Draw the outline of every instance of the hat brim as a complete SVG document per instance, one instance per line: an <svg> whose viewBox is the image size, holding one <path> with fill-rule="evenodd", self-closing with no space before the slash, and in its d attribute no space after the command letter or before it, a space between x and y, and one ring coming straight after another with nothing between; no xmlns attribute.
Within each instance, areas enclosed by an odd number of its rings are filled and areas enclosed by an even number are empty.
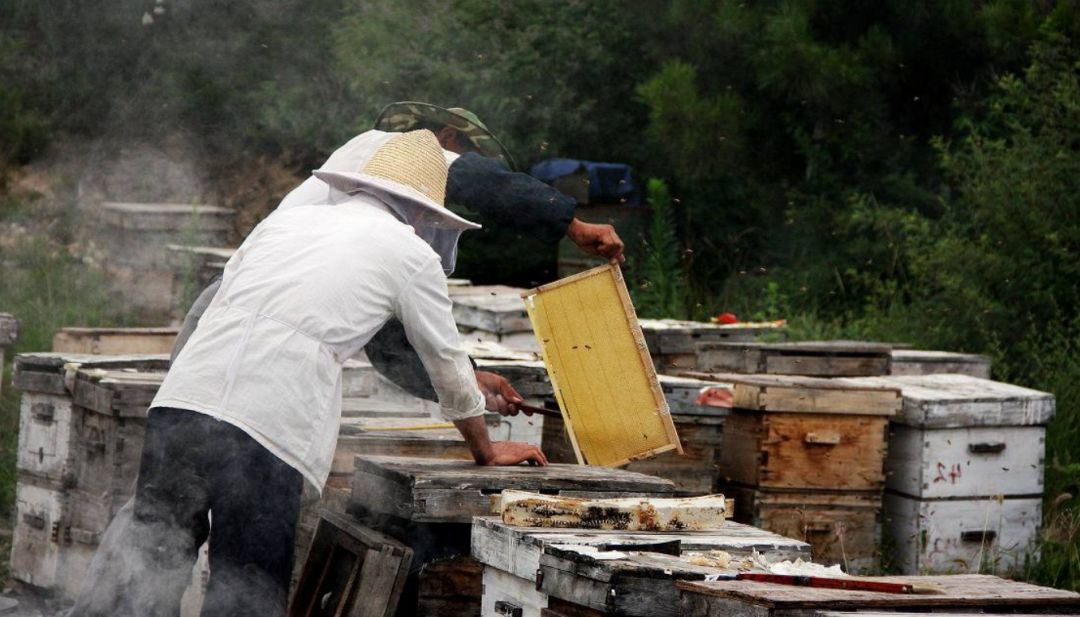
<svg viewBox="0 0 1080 617"><path fill-rule="evenodd" d="M411 187L404 184L383 178L360 173L332 171L326 170L314 170L313 175L333 188L346 193L352 193L361 188L371 188L386 192L420 206L443 219L448 227L465 230L480 229L481 225L463 218L437 203L422 193Z"/></svg>
<svg viewBox="0 0 1080 617"><path fill-rule="evenodd" d="M428 103L412 101L403 101L389 104L381 111L375 121L373 128L380 131L397 132L408 131L424 120L438 124L450 126L460 131L482 155L501 160L510 170L516 170L516 162L500 140L485 127L481 126L464 116L447 109Z"/></svg>

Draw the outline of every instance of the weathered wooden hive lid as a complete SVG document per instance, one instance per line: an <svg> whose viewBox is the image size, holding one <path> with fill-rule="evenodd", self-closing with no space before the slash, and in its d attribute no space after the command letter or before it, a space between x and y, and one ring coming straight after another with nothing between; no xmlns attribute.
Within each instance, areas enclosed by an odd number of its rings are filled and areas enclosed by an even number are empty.
<svg viewBox="0 0 1080 617"><path fill-rule="evenodd" d="M853 378L823 378L781 375L747 375L729 374L713 376L718 380L732 383L734 395L733 408L757 412L791 412L891 416L899 412L901 408L901 392L896 386L861 383Z"/></svg>
<svg viewBox="0 0 1080 617"><path fill-rule="evenodd" d="M918 427L937 428L979 426L1023 426L1048 424L1055 411L1055 400L1052 394L1015 385L959 374L919 375L859 378L852 380L860 384L897 388L902 392L903 402L902 410L893 421Z"/></svg>

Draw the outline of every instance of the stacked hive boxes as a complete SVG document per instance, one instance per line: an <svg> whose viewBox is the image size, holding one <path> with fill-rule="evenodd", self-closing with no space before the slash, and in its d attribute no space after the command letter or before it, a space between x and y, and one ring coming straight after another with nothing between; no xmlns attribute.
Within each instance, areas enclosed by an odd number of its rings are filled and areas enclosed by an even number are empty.
<svg viewBox="0 0 1080 617"><path fill-rule="evenodd" d="M783 340L787 336L783 321L755 323L720 324L664 319L640 319L639 323L657 371L694 370L710 370L699 363L699 351L701 346L716 343L734 343L751 342L764 338Z"/></svg>
<svg viewBox="0 0 1080 617"><path fill-rule="evenodd" d="M674 490L672 483L662 479L621 470L577 465L478 467L473 462L417 458L357 456L350 510L367 526L407 543L414 551L412 575L403 595L398 615L479 615L482 591L482 564L470 557L470 534L473 517L490 514L493 499L506 489L542 491L548 494L575 496L593 496L670 495Z"/></svg>
<svg viewBox="0 0 1080 617"><path fill-rule="evenodd" d="M809 546L803 542L730 521L712 531L652 533L587 529L532 528L511 526L494 517L475 517L472 524L472 557L483 565L483 594L481 614L485 617L510 614L522 617L540 617L548 609L572 607L587 614L647 615L672 614L676 598L675 580L701 580L716 571L707 566L720 564L728 556L738 560L757 555L772 562L810 558ZM608 552L604 559L597 559L597 551ZM608 551L635 553L619 556ZM658 554L657 549L676 554Z"/></svg>
<svg viewBox="0 0 1080 617"><path fill-rule="evenodd" d="M113 284L134 307L153 314L167 314L179 307L174 306L182 296L198 293L197 273L193 267L190 272L178 271L168 246L174 244L209 246L223 246L233 230L233 210L209 205L167 204L153 204L105 202L101 206L97 243L105 255L107 272L113 279Z"/></svg>
<svg viewBox="0 0 1080 617"><path fill-rule="evenodd" d="M894 417L889 446L887 489L885 501L885 530L895 549L895 566L904 573L1013 572L1032 554L1041 519L1046 425L1054 414L1054 397L1047 393L963 375L944 374L866 379L856 381L899 388L903 395L903 412Z"/></svg>
<svg viewBox="0 0 1080 617"><path fill-rule="evenodd" d="M864 571L876 567L888 420L900 407L900 393L894 388L853 384L849 380L765 375L734 377L734 408L725 425L720 470L727 477L723 492L736 500L735 520L809 542L816 562L841 564L849 571Z"/></svg>
<svg viewBox="0 0 1080 617"><path fill-rule="evenodd" d="M122 395L110 384L107 376L122 368L140 371L161 371L168 365L166 356L95 356L71 354L25 354L15 357L14 384L22 393L17 463L16 516L11 562L12 576L27 583L71 595L78 591L86 567L102 532L116 510L131 493L141 450L141 416L161 376L137 372L124 375L140 385ZM81 391L79 398L73 401L72 393Z"/></svg>
<svg viewBox="0 0 1080 617"><path fill-rule="evenodd" d="M535 351L539 350L521 295L522 289L500 285L483 286L462 285L448 287L453 304L453 315L466 343L498 343L509 349Z"/></svg>

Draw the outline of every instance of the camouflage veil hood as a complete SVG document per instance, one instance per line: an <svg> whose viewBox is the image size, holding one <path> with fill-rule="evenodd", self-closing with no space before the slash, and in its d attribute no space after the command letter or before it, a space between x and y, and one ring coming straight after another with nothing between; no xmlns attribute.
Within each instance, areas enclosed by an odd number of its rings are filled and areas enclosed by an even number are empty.
<svg viewBox="0 0 1080 617"><path fill-rule="evenodd" d="M412 101L389 103L376 118L373 129L390 132L406 132L418 127L419 123L426 122L451 126L467 138L482 155L502 161L511 170L516 170L516 163L506 148L487 128L474 113L462 108L444 108L428 103Z"/></svg>

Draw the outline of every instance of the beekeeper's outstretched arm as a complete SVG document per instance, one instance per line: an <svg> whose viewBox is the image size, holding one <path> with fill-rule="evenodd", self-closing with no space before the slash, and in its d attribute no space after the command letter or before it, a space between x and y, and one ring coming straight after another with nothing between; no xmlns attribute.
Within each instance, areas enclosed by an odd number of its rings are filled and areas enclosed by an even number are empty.
<svg viewBox="0 0 1080 617"><path fill-rule="evenodd" d="M438 398L442 415L455 424L467 442L476 462L483 465L513 465L526 461L545 465L548 461L539 448L531 444L515 442L491 442L483 416L488 404L477 382L473 367L461 344L459 335L451 312L452 304L448 294L445 277L438 258L434 257L410 278L396 298L394 305L394 312L402 324L409 343L419 356Z"/></svg>

